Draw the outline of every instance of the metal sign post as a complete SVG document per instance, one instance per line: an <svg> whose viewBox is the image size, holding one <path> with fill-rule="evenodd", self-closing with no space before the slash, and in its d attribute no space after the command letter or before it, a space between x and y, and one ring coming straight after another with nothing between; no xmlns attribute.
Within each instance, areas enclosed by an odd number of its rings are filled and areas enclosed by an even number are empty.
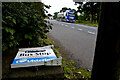
<svg viewBox="0 0 120 80"><path fill-rule="evenodd" d="M62 63L62 57L58 58L56 56L52 49L53 45L49 45L51 46L40 47L30 48L23 48L19 49L19 50L12 64L11 63L11 68L27 67L34 66L39 66L43 65L50 66L60 66Z"/></svg>

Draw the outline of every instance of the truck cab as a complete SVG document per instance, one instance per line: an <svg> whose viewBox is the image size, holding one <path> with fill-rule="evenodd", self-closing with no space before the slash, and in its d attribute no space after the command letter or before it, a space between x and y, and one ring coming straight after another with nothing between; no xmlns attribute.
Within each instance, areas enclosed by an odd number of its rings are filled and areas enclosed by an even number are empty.
<svg viewBox="0 0 120 80"><path fill-rule="evenodd" d="M65 19L65 21L70 22L75 22L75 16L74 11L68 10L67 9L64 13Z"/></svg>

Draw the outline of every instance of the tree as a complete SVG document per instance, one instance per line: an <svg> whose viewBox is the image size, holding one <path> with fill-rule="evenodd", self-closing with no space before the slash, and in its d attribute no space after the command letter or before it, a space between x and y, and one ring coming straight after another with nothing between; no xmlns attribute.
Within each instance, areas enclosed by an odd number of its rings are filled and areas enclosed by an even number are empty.
<svg viewBox="0 0 120 80"><path fill-rule="evenodd" d="M77 12L80 12L82 14L84 11L84 16L83 14L84 20L89 20L92 24L94 21L94 20L98 22L99 11L100 3L96 2L98 3L94 2L86 2L85 4L81 2L78 2L79 6L78 8L77 6L78 10Z"/></svg>
<svg viewBox="0 0 120 80"><path fill-rule="evenodd" d="M71 10L71 8L64 7L59 11L61 12L65 12L67 10Z"/></svg>
<svg viewBox="0 0 120 80"><path fill-rule="evenodd" d="M97 40L96 45L94 61L93 65L92 74L92 80L119 80L120 78L120 34L119 36L120 32L119 30L120 24L120 18L119 20L120 14L119 10L120 6L120 3L119 2L116 2L112 3L101 3L100 17L99 24Z"/></svg>
<svg viewBox="0 0 120 80"><path fill-rule="evenodd" d="M2 6L2 11L3 9L2 14L3 14L2 17L2 30L3 34L2 37L3 35L2 46L2 50L5 51L10 48L17 47L27 47L42 46L46 44L44 41L45 38L47 38L46 34L49 30L51 27L52 26L48 26L45 24L44 15L45 14L44 11L43 6L44 8L44 4L40 2L41 3L31 3L33 2L29 3L30 2L24 3L19 2L17 3L13 2L9 3L10 2L6 3L3 3ZM40 7L36 7L36 5L38 6Z"/></svg>
<svg viewBox="0 0 120 80"><path fill-rule="evenodd" d="M53 18L56 19L59 12L55 12Z"/></svg>
<svg viewBox="0 0 120 80"><path fill-rule="evenodd" d="M48 14L48 16L53 16L50 14Z"/></svg>

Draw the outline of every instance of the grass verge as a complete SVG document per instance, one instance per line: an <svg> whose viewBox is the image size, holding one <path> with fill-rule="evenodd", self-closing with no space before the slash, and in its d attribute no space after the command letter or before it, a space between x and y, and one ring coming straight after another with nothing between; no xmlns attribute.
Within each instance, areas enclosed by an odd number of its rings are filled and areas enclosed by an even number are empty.
<svg viewBox="0 0 120 80"><path fill-rule="evenodd" d="M73 79L78 80L76 79L81 80L91 80L91 71L87 71L83 69L78 69L75 67L74 66L75 62L73 60L71 61L67 60L63 55L62 57L62 65L61 66L64 70L64 79L66 80ZM47 40L48 42L46 43L53 44L55 46L54 49L54 51L57 57L59 57L63 54L59 53L60 48L57 46L56 45L53 39L52 41L49 37Z"/></svg>
<svg viewBox="0 0 120 80"><path fill-rule="evenodd" d="M85 21L80 23L77 21L75 21L75 23L80 24L89 25L90 26L94 26L98 27L98 23L90 23L89 21Z"/></svg>

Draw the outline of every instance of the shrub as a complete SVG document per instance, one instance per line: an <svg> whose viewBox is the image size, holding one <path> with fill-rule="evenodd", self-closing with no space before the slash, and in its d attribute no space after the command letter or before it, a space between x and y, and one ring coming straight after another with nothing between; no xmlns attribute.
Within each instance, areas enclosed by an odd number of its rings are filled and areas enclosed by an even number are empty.
<svg viewBox="0 0 120 80"><path fill-rule="evenodd" d="M15 3L17 2L13 2L9 3L2 3L2 50L4 51L8 49L9 48L17 46L18 47L24 47L39 46L43 45L43 39L47 38L46 33L50 30L48 29L52 29L50 28L52 27L47 25L45 20L44 19L45 16L44 11L45 11L43 7L44 5L44 4L40 2L38 3L33 3L27 2L23 3L19 2ZM36 5L37 5L39 4L39 5L37 8Z"/></svg>

